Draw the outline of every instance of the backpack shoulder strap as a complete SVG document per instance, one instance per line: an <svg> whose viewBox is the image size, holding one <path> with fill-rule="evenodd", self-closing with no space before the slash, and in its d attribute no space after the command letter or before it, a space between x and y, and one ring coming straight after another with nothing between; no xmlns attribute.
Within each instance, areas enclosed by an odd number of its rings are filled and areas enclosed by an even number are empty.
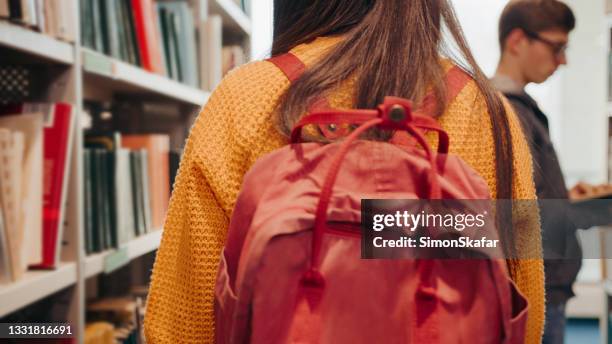
<svg viewBox="0 0 612 344"><path fill-rule="evenodd" d="M306 67L304 63L295 55L291 53L286 53L270 58L267 60L275 65L284 73L291 83L295 82L304 72Z"/></svg>
<svg viewBox="0 0 612 344"><path fill-rule="evenodd" d="M305 64L294 54L289 52L284 54L278 55L267 60L272 63L284 73L291 83L295 82L304 72L306 68ZM458 66L452 66L446 75L447 91L447 101L450 102L455 99L472 78L471 76ZM433 94L429 94L425 98L421 107L420 112L427 114L433 112L435 105L435 98Z"/></svg>

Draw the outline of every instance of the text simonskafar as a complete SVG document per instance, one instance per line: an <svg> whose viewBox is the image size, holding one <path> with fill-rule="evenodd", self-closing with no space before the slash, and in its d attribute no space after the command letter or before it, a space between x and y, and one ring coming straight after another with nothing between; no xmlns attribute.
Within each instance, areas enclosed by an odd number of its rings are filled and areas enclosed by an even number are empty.
<svg viewBox="0 0 612 344"><path fill-rule="evenodd" d="M392 229L399 229L405 233L415 232L418 228L428 228L432 231L453 232L460 233L466 231L478 230L485 227L487 211L480 213L449 213L443 214L422 212L414 213L406 211L396 211L395 214L375 214L372 219L372 231L377 232ZM417 237L403 236L399 238L388 239L379 235L374 237L372 243L375 248L497 248L500 240L483 236L479 238L473 234L469 235L456 235L451 238L446 237L438 239L427 235Z"/></svg>
<svg viewBox="0 0 612 344"><path fill-rule="evenodd" d="M486 236L479 239L473 239L466 237L462 237L451 239L434 239L430 237L421 237L417 238L405 237L398 239L384 239L381 237L375 237L373 240L373 246L377 248L497 248L500 240L494 239L488 239Z"/></svg>

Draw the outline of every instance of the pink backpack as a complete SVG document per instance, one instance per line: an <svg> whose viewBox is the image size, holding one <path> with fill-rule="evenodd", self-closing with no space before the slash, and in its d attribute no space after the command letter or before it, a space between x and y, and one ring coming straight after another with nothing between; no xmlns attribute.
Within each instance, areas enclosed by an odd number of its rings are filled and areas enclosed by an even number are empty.
<svg viewBox="0 0 612 344"><path fill-rule="evenodd" d="M448 154L448 137L433 118L412 112L410 101L389 97L375 110L327 110L304 116L292 133L292 144L260 158L246 175L232 216L226 244L222 254L215 291L216 343L523 343L527 314L527 303L510 279L503 259L462 260L361 260L360 222L361 218L361 199L490 199L485 181L459 158ZM300 143L302 127L312 125L361 124L342 140L327 144L315 143ZM393 140L404 144L359 140L358 135L375 126L386 129L407 131L422 149L408 143L407 136ZM287 54L271 59L293 82L304 71L304 65L293 55ZM447 76L451 98L455 97L470 78L455 67ZM423 135L424 130L439 133L438 152L433 152ZM422 175L427 175L429 182L424 185Z"/></svg>

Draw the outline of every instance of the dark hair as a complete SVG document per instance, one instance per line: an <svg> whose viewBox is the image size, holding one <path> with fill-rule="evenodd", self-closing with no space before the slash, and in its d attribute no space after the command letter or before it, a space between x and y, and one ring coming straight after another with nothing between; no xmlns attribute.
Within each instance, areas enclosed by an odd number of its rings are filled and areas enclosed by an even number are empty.
<svg viewBox="0 0 612 344"><path fill-rule="evenodd" d="M507 4L502 13L499 24L499 41L502 51L505 45L506 40L512 31L518 28L529 32L538 33L543 31L556 29L568 33L572 31L575 27L576 21L575 17L569 6L562 2L557 0L512 0Z"/></svg>
<svg viewBox="0 0 612 344"><path fill-rule="evenodd" d="M290 86L279 103L278 111L281 131L288 134L301 115L305 113L310 102L332 90L353 75L357 77L354 92L354 108L373 108L382 102L385 96L397 96L417 101L421 101L430 86L437 100L436 116L442 114L446 107L446 94L445 71L440 62L441 51L472 75L486 102L492 124L495 141L497 198L512 199L512 146L508 120L502 101L489 84L487 78L478 66L467 44L453 9L448 0L274 0L274 36L272 52L274 56L287 52L296 46L322 36L344 34L343 39L332 49ZM443 39L442 21L446 31L454 41L455 52ZM502 239L514 246L514 239L511 230L501 231ZM510 224L508 212L498 212L498 220ZM459 58L453 58L459 52Z"/></svg>

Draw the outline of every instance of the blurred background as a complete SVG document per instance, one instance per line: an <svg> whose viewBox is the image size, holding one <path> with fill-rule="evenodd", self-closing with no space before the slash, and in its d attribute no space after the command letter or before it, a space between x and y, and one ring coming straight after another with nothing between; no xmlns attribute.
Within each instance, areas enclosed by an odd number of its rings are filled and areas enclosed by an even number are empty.
<svg viewBox="0 0 612 344"><path fill-rule="evenodd" d="M111 342L142 343L141 331L150 272L161 236L162 224L185 139L199 109L228 71L250 60L268 58L272 37L272 0L0 0L0 322L70 322L75 338L48 342L101 343ZM551 134L570 187L580 180L596 184L609 181L612 166L610 130L612 109L611 60L612 3L601 0L568 0L579 22L569 41L568 64L542 85L527 88L550 118ZM585 260L566 313L569 320L566 343L610 343L609 336L612 263L602 259L589 259ZM507 0L453 0L466 36L483 70L492 77L499 57L497 22ZM581 240L591 242L590 248L609 239L607 227L580 232ZM589 256L605 256L604 251Z"/></svg>

